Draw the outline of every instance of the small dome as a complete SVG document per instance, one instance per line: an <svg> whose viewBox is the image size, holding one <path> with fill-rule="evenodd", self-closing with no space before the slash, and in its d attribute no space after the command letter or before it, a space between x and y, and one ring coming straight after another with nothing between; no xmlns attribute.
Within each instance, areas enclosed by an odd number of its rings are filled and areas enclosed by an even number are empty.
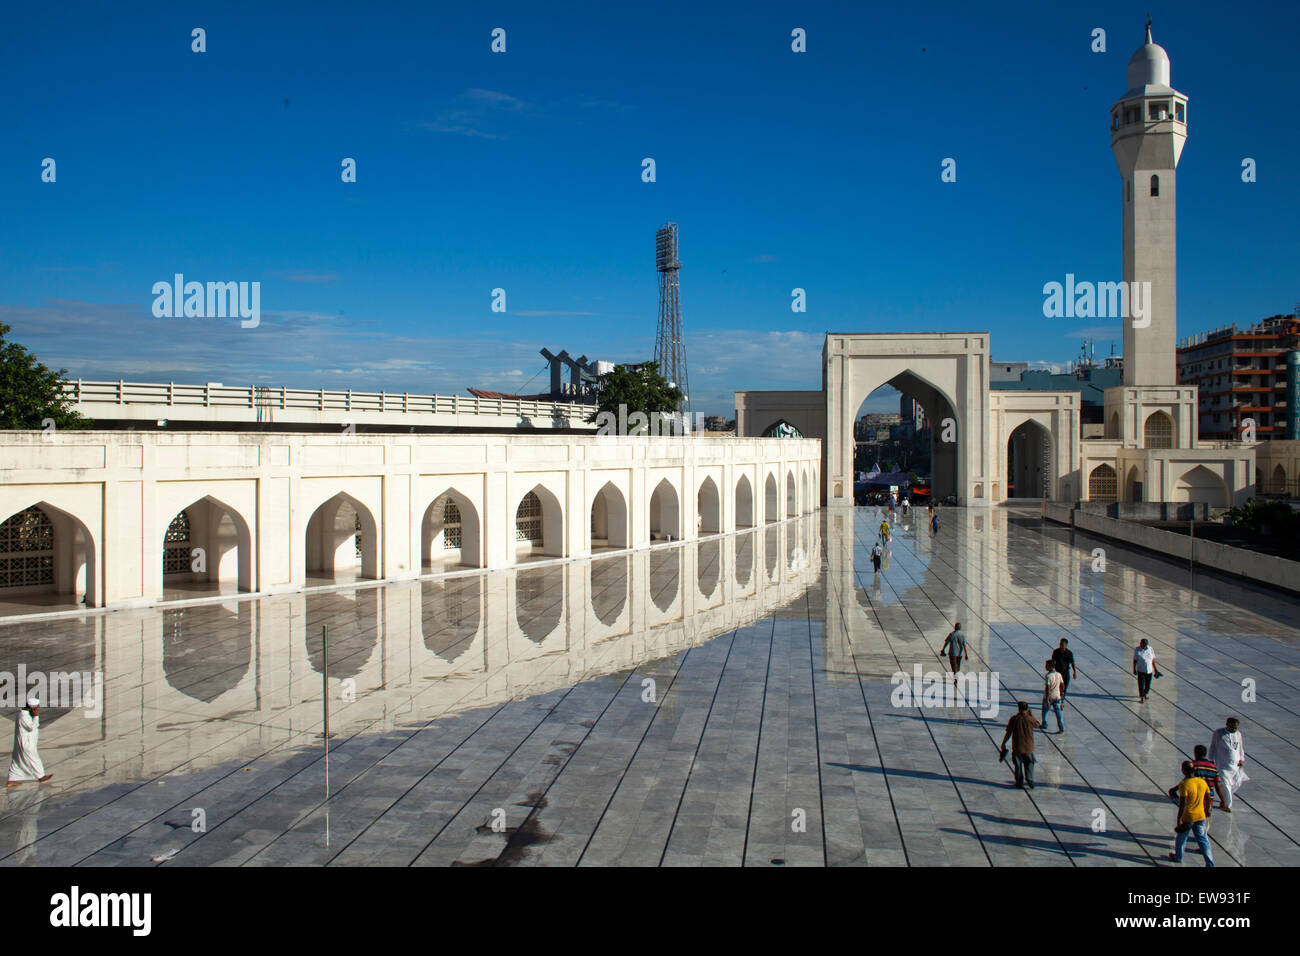
<svg viewBox="0 0 1300 956"><path fill-rule="evenodd" d="M1170 63L1166 51L1152 41L1150 21L1147 21L1145 43L1132 55L1127 68L1127 86L1130 90L1139 89L1145 86L1157 86L1169 88L1170 84Z"/></svg>

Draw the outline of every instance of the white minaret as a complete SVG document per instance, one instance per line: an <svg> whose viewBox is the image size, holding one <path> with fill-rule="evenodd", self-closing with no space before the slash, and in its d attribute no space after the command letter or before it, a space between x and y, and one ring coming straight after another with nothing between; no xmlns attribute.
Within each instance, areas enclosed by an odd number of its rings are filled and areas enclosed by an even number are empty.
<svg viewBox="0 0 1300 956"><path fill-rule="evenodd" d="M1133 282L1150 283L1151 301L1144 304L1151 325L1134 329L1132 319L1123 319L1124 384L1128 386L1172 386L1176 384L1176 168L1186 137L1186 97L1170 86L1170 61L1164 49L1153 42L1149 17L1144 44L1134 53L1127 66L1127 90L1112 108L1112 147L1122 179L1123 237L1123 277L1128 289Z"/></svg>

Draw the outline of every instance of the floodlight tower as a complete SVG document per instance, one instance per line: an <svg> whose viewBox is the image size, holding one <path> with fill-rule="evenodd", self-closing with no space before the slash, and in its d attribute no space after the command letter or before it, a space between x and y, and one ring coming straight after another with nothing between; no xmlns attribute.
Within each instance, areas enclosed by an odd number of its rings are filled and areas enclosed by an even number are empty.
<svg viewBox="0 0 1300 956"><path fill-rule="evenodd" d="M659 309L655 360L659 365L661 373L683 393L678 411L689 416L689 390L683 324L680 303L678 244L678 223L672 222L663 225L656 231L656 267L659 274Z"/></svg>

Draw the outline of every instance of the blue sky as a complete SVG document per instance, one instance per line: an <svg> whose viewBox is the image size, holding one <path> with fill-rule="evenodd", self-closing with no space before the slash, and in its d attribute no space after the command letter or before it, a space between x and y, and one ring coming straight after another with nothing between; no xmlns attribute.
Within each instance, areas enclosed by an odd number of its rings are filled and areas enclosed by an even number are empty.
<svg viewBox="0 0 1300 956"><path fill-rule="evenodd" d="M1179 334L1290 311L1300 297L1294 39L1300 32L1297 4L1122 3L869 5L817 3L489 5L380 4L222 5L9 6L0 25L0 319L47 362L78 377L460 393L468 386L533 391L546 386L539 347L625 362L652 355L657 306L654 229L669 219L681 223L682 298L695 411L730 414L736 388L818 388L825 331L989 330L995 358L1065 365L1090 335L1100 356L1119 335L1118 324L1041 316L1045 281L1120 279L1120 184L1107 127L1148 10L1172 62L1172 84L1189 96L1189 139L1179 167ZM197 281L261 281L262 325L243 330L236 319L154 318L151 285L180 272ZM207 53L191 53L191 28L207 30ZM357 183L340 181L342 158L357 159ZM808 53L790 51L792 28L806 29ZM506 29L507 53L490 52L492 28ZM1258 161L1258 182L1241 182L1242 158ZM957 159L957 182L940 182L943 158ZM490 312L492 288L506 289L507 312ZM1093 28L1107 30L1107 53L1090 51ZM806 289L807 312L790 311L792 288ZM43 158L57 160L57 182L41 183ZM656 159L657 182L641 182L642 158Z"/></svg>

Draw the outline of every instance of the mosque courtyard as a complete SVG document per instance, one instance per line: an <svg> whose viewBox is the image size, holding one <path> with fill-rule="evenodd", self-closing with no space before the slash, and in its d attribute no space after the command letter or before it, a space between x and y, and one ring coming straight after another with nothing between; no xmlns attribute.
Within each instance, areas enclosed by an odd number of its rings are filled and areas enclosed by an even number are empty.
<svg viewBox="0 0 1300 956"><path fill-rule="evenodd" d="M1215 812L1210 833L1218 866L1300 865L1294 820L1300 819L1300 600L1204 573L1041 521L1036 510L941 508L942 528L932 536L922 513L897 527L886 569L876 579L869 558L881 514L860 508L825 511L728 535L492 572L467 571L409 582L341 584L260 599L201 598L140 610L0 618L0 669L86 675L81 706L43 708L39 749L53 780L8 789L0 809L0 861L7 865L748 865L1168 866L1176 808L1165 794L1180 779L1179 764L1232 714L1241 717L1248 776L1230 815ZM1064 637L1077 658L1062 734L1037 734L1036 790L1018 791L997 749L1016 700L1029 700L1037 718L1044 661ZM954 620L969 634L970 669L988 675L984 700L901 702L894 676L945 670L938 651ZM1153 644L1163 676L1139 705L1129 661L1141 637ZM1181 866L1203 865L1193 842Z"/></svg>

